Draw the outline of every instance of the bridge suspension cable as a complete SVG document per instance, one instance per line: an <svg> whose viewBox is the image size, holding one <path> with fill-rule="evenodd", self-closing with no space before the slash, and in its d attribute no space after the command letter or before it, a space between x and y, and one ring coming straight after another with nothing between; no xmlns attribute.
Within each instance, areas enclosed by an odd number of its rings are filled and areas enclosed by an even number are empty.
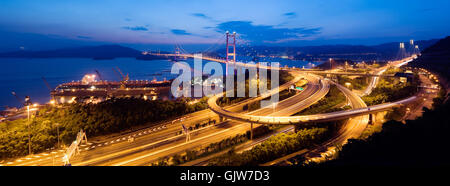
<svg viewBox="0 0 450 186"><path fill-rule="evenodd" d="M208 53L217 51L222 45L224 40L225 40L226 35L224 34L222 34L221 37L216 40L216 42L213 42L213 43L210 47L203 51L203 53Z"/></svg>

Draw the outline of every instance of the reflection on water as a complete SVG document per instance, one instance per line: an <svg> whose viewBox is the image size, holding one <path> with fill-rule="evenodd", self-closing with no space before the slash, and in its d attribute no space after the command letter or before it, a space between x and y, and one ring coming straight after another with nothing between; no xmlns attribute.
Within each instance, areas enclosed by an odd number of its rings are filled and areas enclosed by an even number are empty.
<svg viewBox="0 0 450 186"><path fill-rule="evenodd" d="M130 80L151 80L155 79L159 80L175 78L178 75L170 73L173 62L166 60L153 60L151 61L137 60L133 58L119 58L111 60L97 60L82 58L64 58L24 59L0 58L0 63L1 67L0 74L0 107L7 106L18 106L21 104L12 96L11 92L15 91L21 98L28 94L34 102L43 103L48 102L50 98L49 91L42 79L44 76L52 88L54 88L61 83L81 80L85 74L94 74L97 69L101 74L103 79L111 81L118 81L119 77L111 68L119 67L124 74L129 73ZM305 68L310 67L307 61L300 61L280 60L280 66L286 65L300 67L305 66ZM193 60L190 59L186 61L193 67Z"/></svg>

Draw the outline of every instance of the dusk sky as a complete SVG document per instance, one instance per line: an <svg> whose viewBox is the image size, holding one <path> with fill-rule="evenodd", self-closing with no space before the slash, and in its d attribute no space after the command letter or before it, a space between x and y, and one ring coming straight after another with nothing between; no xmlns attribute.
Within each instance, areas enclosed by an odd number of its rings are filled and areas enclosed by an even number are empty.
<svg viewBox="0 0 450 186"><path fill-rule="evenodd" d="M223 33L228 30L237 32L241 39L252 45L286 45L293 46L339 44L360 44L371 45L386 42L440 38L445 37L450 30L450 15L448 11L450 1L446 0L425 1L421 0L384 0L362 1L341 0L337 1L259 0L196 0L148 0L144 1L88 0L67 1L55 0L1 0L0 8L0 51L25 49L34 50L81 45L109 43L123 44L137 48L173 45L174 43L187 44L209 44L223 41Z"/></svg>

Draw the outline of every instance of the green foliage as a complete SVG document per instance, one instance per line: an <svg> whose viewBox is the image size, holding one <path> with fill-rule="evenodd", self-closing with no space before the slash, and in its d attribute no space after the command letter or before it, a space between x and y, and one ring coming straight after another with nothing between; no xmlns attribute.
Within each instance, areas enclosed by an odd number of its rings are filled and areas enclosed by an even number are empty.
<svg viewBox="0 0 450 186"><path fill-rule="evenodd" d="M284 90L280 92L279 95L279 101L281 101L295 95L296 93L296 91L292 90L291 91L287 90Z"/></svg>
<svg viewBox="0 0 450 186"><path fill-rule="evenodd" d="M439 91L437 97L433 98L433 108L438 106L444 103L444 102L446 98L447 91L446 90L443 86L440 86L441 89Z"/></svg>
<svg viewBox="0 0 450 186"><path fill-rule="evenodd" d="M64 144L69 144L74 140L77 133L82 129L86 132L89 137L93 137L122 131L130 129L135 126L142 125L147 123L151 124L207 108L206 99L203 99L196 103L191 105L183 101L165 101L155 100L155 101L132 98L122 98L120 99L112 99L96 104L73 104L64 106L63 108L47 107L42 108L37 116L32 118L32 122L29 131L26 119L20 119L13 121L7 121L0 126L0 158L4 158L25 155L28 153L28 134L31 134L32 147L32 151L36 153L55 146L57 142L57 124L59 124L60 138Z"/></svg>
<svg viewBox="0 0 450 186"><path fill-rule="evenodd" d="M367 83L367 78L369 77L357 77L353 79L352 79L347 76L338 76L338 83L342 85L345 85L346 82L351 83L351 87L349 88L360 90L364 89L368 84Z"/></svg>
<svg viewBox="0 0 450 186"><path fill-rule="evenodd" d="M261 103L258 101L256 102L249 103L247 111L248 110L250 112L261 108Z"/></svg>
<svg viewBox="0 0 450 186"><path fill-rule="evenodd" d="M450 161L448 158L439 156L448 154L450 150L447 147L450 141L448 135L450 128L450 119L448 116L450 108L450 104L439 105L433 110L424 109L423 116L415 120L408 120L405 124L395 121L389 121L384 124L381 132L376 133L364 140L351 140L345 145L339 153L339 158L330 162L325 162L322 166L350 165L365 166L371 165L375 166L384 165L391 166L395 165L408 166L426 166L433 165L446 166L450 165Z"/></svg>
<svg viewBox="0 0 450 186"><path fill-rule="evenodd" d="M363 101L369 106L372 105L381 104L386 102L390 102L394 101L414 95L417 91L418 82L416 78L411 82L403 83L397 82L392 79L382 78L380 78L380 80L376 88L374 88L370 95L362 97Z"/></svg>
<svg viewBox="0 0 450 186"><path fill-rule="evenodd" d="M401 68L395 67L390 67L383 73L386 74L393 75L398 72L402 72L403 70Z"/></svg>
<svg viewBox="0 0 450 186"><path fill-rule="evenodd" d="M170 165L178 165L187 162L219 152L223 150L245 142L250 139L250 131L248 131L244 134L237 134L236 136L227 138L215 143L212 143L198 150L187 150L183 156L177 154L173 156L171 162L173 163ZM259 137L272 131L271 127L263 125L253 129L254 137L255 138ZM161 162L158 162L151 165L165 164Z"/></svg>
<svg viewBox="0 0 450 186"><path fill-rule="evenodd" d="M401 121L406 113L406 107L402 106L404 107L396 107L391 110L393 111L388 112L385 117L386 120L392 120Z"/></svg>
<svg viewBox="0 0 450 186"><path fill-rule="evenodd" d="M345 102L346 98L344 94L334 85L331 85L330 89L327 95L316 103L296 114L297 115L307 115L319 113L333 112L337 111L344 110L344 108L337 107L340 106L338 105Z"/></svg>
<svg viewBox="0 0 450 186"><path fill-rule="evenodd" d="M244 100L249 98L249 85L248 74L247 72L245 83L245 88L246 92L245 93L245 97L238 97L236 96L237 88L237 81L235 76L235 78L234 84L235 82L234 89L234 95L230 97L225 96L218 99L217 104L221 106L224 106L232 104L237 103ZM279 71L279 85L285 84L286 83L294 78L289 72L285 71ZM270 71L268 71L267 74L269 76L267 80L267 84L269 90L271 86L271 84ZM258 93L259 95L259 90Z"/></svg>
<svg viewBox="0 0 450 186"><path fill-rule="evenodd" d="M265 141L251 149L240 154L238 154L233 151L215 158L209 162L210 165L219 166L255 166L267 162L294 152L304 148L312 147L314 144L322 142L326 137L328 132L327 128L313 128L311 129L304 129L297 132L288 134L282 133L271 137Z"/></svg>

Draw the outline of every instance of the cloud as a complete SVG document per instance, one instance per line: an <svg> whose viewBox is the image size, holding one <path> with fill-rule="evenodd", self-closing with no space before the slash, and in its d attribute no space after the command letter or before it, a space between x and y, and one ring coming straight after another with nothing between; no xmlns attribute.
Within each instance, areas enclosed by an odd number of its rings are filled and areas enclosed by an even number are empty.
<svg viewBox="0 0 450 186"><path fill-rule="evenodd" d="M92 37L79 35L78 37L77 35L77 38L82 39L92 39Z"/></svg>
<svg viewBox="0 0 450 186"><path fill-rule="evenodd" d="M192 34L187 32L186 30L176 29L172 29L171 32L176 35L192 35Z"/></svg>
<svg viewBox="0 0 450 186"><path fill-rule="evenodd" d="M193 13L189 15L206 20L213 22L218 22L220 21L216 20L212 17L205 15L207 14L199 13Z"/></svg>
<svg viewBox="0 0 450 186"><path fill-rule="evenodd" d="M301 40L311 36L316 35L320 33L321 28L308 28L304 27L296 28L279 28L269 25L255 25L250 21L230 21L221 23L216 26L216 32L223 33L227 31L233 32L237 32L244 39L254 43L267 43L286 42L296 40Z"/></svg>
<svg viewBox="0 0 450 186"><path fill-rule="evenodd" d="M285 16L290 19L297 17L297 14L294 12L286 12L288 13L284 13L283 16Z"/></svg>
<svg viewBox="0 0 450 186"><path fill-rule="evenodd" d="M192 13L191 15L195 17L197 17L210 20L211 18L211 17L204 15L206 14L200 13Z"/></svg>
<svg viewBox="0 0 450 186"><path fill-rule="evenodd" d="M133 20L129 18L125 18L124 21L131 22Z"/></svg>
<svg viewBox="0 0 450 186"><path fill-rule="evenodd" d="M135 31L148 31L148 28L145 26L137 26L131 27L129 26L126 26L122 27L123 29Z"/></svg>

